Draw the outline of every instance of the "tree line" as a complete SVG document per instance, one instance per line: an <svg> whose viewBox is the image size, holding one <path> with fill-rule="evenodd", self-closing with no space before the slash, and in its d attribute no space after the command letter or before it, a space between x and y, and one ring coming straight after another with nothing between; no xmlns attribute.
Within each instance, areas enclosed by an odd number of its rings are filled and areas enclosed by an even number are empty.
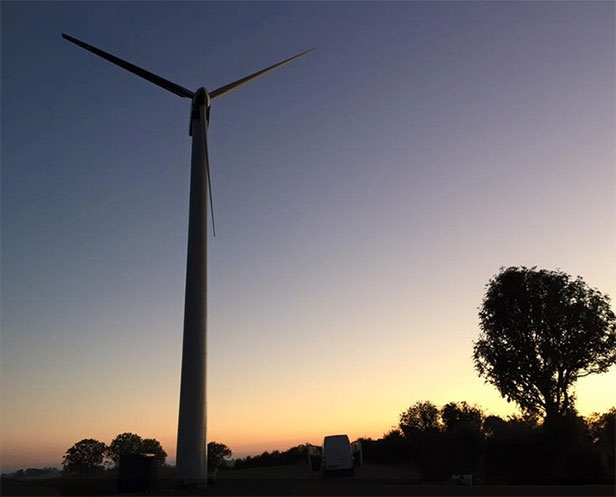
<svg viewBox="0 0 616 497"><path fill-rule="evenodd" d="M143 438L136 434L127 432L117 435L109 445L94 439L84 439L76 443L67 450L63 458L62 464L64 473L75 473L82 474L95 472L118 466L121 456L126 454L145 453L154 454L157 467L164 465L167 455L159 441L155 439Z"/></svg>
<svg viewBox="0 0 616 497"><path fill-rule="evenodd" d="M154 439L143 439L139 435L127 432L117 435L109 445L94 439L84 439L76 443L67 450L62 460L63 474L82 474L93 473L115 468L119 467L120 457L124 455L144 453L153 454L156 465L160 467L165 465L167 454L158 440ZM207 444L208 458L208 471L213 472L225 463L224 461L232 456L232 451L224 444L213 441Z"/></svg>
<svg viewBox="0 0 616 497"><path fill-rule="evenodd" d="M474 343L472 360L477 374L496 387L505 400L518 404L521 414L505 419L484 413L481 408L462 402L452 402L440 407L428 401L416 402L400 415L398 426L378 440L363 439L365 462L411 462L420 468L425 479L443 479L454 473L474 473L488 481L516 483L547 482L593 482L614 480L614 427L616 409L584 418L577 414L573 386L578 378L605 372L616 363L616 317L610 306L610 298L586 284L581 277L574 277L559 271L522 267L503 268L489 280L479 314L480 335ZM147 452L156 454L158 464L164 464L166 453L155 439L142 440L138 435L123 433L108 446L93 439L82 440L68 450L63 462L64 471L82 472L102 469L105 458L117 464L122 453ZM307 459L307 446L300 445L283 452L276 451L236 460L235 468L297 463ZM220 467L232 451L223 444L209 442L208 453L214 468Z"/></svg>
<svg viewBox="0 0 616 497"><path fill-rule="evenodd" d="M544 419L531 415L512 415L506 418L487 414L480 407L463 402L451 402L439 407L429 401L419 401L400 414L398 425L378 439L360 438L364 464L400 465L407 464L419 470L422 479L428 481L444 481L456 474L472 474L475 481L494 484L563 484L610 483L614 481L616 464L614 451L616 408L612 408L605 413L584 417L571 413L561 418L558 423L546 424ZM241 469L282 465L307 464L308 452L307 443L282 451L266 451L259 455L236 459L234 469Z"/></svg>
<svg viewBox="0 0 616 497"><path fill-rule="evenodd" d="M383 464L406 462L419 469L423 480L443 481L455 474L472 474L476 480L488 483L513 484L556 484L609 483L614 481L614 451L616 407L603 414L596 413L585 418L571 412L555 421L549 422L534 415L511 415L506 419L493 415L487 415L480 407L462 402L452 402L439 407L428 401L422 401L414 404L400 415L398 426L376 441L369 438L361 439L365 462Z"/></svg>
<svg viewBox="0 0 616 497"><path fill-rule="evenodd" d="M502 268L489 280L479 314L480 335L474 343L472 359L477 373L496 388L507 401L516 403L522 414L505 419L484 413L481 408L462 402L451 402L439 408L429 401L417 402L400 415L398 426L378 440L363 439L364 461L384 463L411 462L421 469L423 478L441 480L455 473L473 473L487 481L515 483L576 482L614 482L615 409L585 418L577 414L573 386L578 378L605 372L616 363L616 317L611 309L609 297L588 286L581 277L573 277L559 270L521 267ZM236 468L292 462L307 457L306 446L298 446L283 452L275 451L237 461Z"/></svg>
<svg viewBox="0 0 616 497"><path fill-rule="evenodd" d="M260 467L286 465L303 464L307 464L308 459L307 444L292 447L284 451L275 450L271 452L265 451L262 454L254 456L247 456L244 458L239 458L235 460L234 469L242 469L254 467Z"/></svg>

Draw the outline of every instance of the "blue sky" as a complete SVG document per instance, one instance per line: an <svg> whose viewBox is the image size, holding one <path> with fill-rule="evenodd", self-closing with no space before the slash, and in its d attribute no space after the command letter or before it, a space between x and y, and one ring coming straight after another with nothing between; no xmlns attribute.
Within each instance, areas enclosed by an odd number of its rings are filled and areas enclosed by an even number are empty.
<svg viewBox="0 0 616 497"><path fill-rule="evenodd" d="M177 422L190 160L189 102L146 82L59 38L63 31L186 86L213 89L313 46L317 51L214 102L209 136L217 232L210 245L210 274L208 438L226 443L239 455L313 441L333 431L377 437L397 422L398 413L417 400L476 402L499 414L514 410L476 376L470 359L485 282L504 264L562 268L612 296L615 292L614 6L613 2L292 2L100 2L2 2L2 467L56 464L70 444L90 436L107 442L124 430L160 439L173 457ZM604 393L616 380L613 372L578 383L578 405L583 413L606 409L614 403Z"/></svg>

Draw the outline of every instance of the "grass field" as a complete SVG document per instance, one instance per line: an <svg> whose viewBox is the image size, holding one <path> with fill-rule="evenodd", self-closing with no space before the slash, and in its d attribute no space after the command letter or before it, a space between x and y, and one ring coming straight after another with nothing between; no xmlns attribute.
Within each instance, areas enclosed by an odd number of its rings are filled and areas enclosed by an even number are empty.
<svg viewBox="0 0 616 497"><path fill-rule="evenodd" d="M170 470L163 470L156 488L150 495L255 496L295 496L348 496L352 495L369 496L509 496L614 496L615 487L611 485L561 486L498 486L494 485L458 486L420 481L418 472L411 467L367 465L357 469L355 476L324 479L320 473L309 472L306 465L296 465L221 471L215 484L205 489L177 489L171 476ZM3 479L0 491L1 496L82 495L118 495L116 475L108 474L101 477L57 478L15 481ZM120 495L142 495L141 493Z"/></svg>

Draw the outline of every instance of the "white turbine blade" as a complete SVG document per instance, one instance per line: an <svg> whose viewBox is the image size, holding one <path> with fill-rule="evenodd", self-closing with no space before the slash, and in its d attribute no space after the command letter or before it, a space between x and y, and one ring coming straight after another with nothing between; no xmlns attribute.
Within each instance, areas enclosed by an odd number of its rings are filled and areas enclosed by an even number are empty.
<svg viewBox="0 0 616 497"><path fill-rule="evenodd" d="M221 87L209 93L211 99L216 98L237 88L242 85L251 81L264 74L301 57L316 49L314 47L299 54L257 72Z"/></svg>
<svg viewBox="0 0 616 497"><path fill-rule="evenodd" d="M209 162L209 157L207 139L207 124L204 111L204 105L199 105L200 120L202 128L204 148L204 159L206 167L206 173L208 185L210 204L210 210L212 218L212 222L213 236L215 236L215 222L214 217L213 202L211 182L211 178Z"/></svg>
<svg viewBox="0 0 616 497"><path fill-rule="evenodd" d="M66 34L62 33L62 38L79 46L145 79L181 97L189 98L193 98L194 92L161 77L115 56Z"/></svg>

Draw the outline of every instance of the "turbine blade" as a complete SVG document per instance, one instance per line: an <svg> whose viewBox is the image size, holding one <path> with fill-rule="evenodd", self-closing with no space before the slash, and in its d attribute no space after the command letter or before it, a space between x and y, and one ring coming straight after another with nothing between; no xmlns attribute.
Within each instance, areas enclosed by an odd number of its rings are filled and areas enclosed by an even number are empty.
<svg viewBox="0 0 616 497"><path fill-rule="evenodd" d="M215 225L213 203L212 191L211 182L211 176L209 163L209 159L207 139L207 123L205 118L204 107L203 105L199 105L200 121L201 121L203 137L204 137L204 157L206 168L206 173L208 185L210 204L210 210L212 218L212 222L213 236L215 236Z"/></svg>
<svg viewBox="0 0 616 497"><path fill-rule="evenodd" d="M242 85L251 81L264 74L301 57L316 49L312 48L303 52L257 72L219 88L209 93L211 99L216 98L237 88Z"/></svg>
<svg viewBox="0 0 616 497"><path fill-rule="evenodd" d="M62 33L62 38L79 46L145 79L181 97L190 98L194 96L193 92L179 85L128 62L66 34Z"/></svg>

